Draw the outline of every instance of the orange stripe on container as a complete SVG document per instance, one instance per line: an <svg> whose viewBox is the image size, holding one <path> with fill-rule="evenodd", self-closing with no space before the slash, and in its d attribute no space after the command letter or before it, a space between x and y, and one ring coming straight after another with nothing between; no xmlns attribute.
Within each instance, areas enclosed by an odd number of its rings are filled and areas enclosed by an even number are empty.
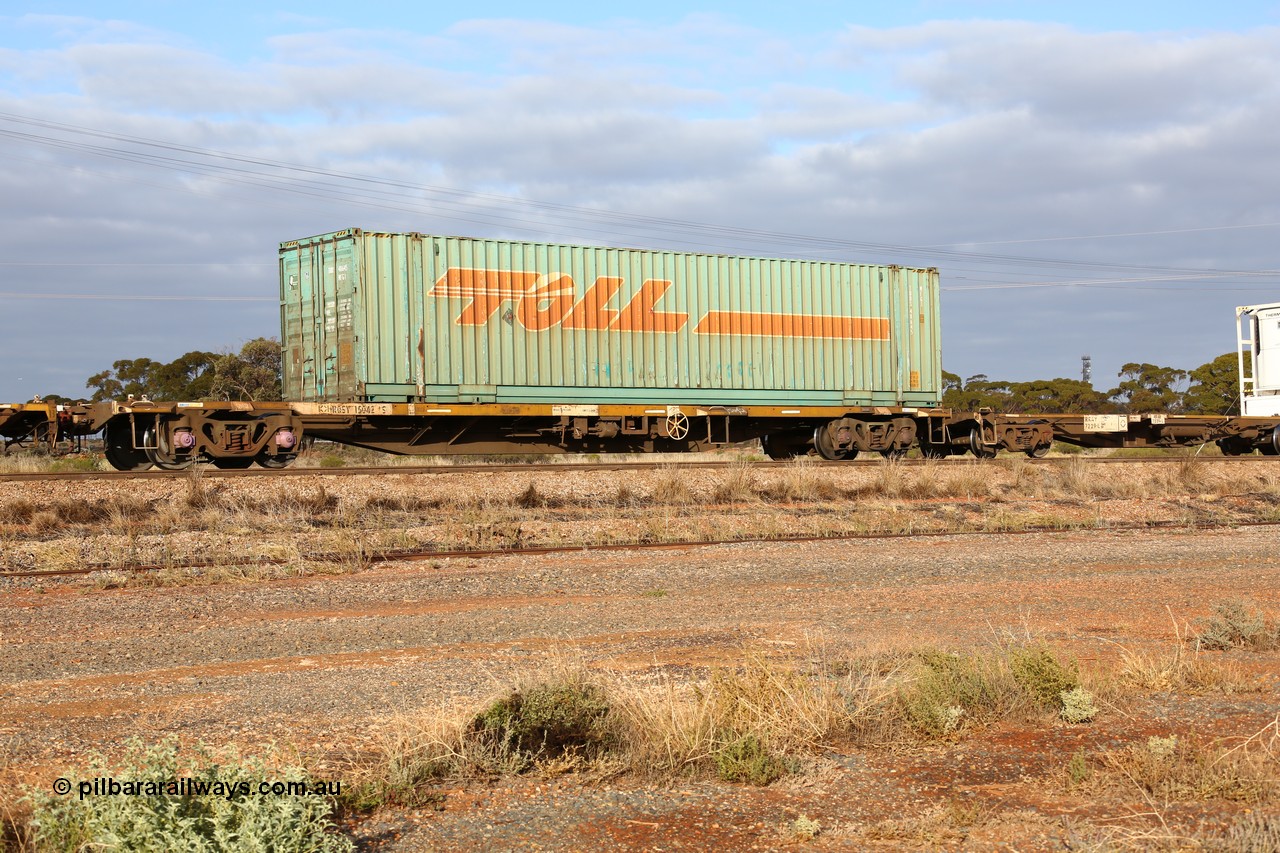
<svg viewBox="0 0 1280 853"><path fill-rule="evenodd" d="M890 340L890 325L888 319L872 317L843 317L827 315L773 314L756 312L710 311L700 320L692 331L696 334L717 335L735 334L762 337L791 337L857 340Z"/></svg>

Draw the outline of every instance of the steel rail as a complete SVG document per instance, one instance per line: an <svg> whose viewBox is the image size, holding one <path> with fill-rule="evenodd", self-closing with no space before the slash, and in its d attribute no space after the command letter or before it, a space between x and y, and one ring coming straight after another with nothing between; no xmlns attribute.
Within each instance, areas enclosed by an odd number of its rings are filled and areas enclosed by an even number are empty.
<svg viewBox="0 0 1280 853"><path fill-rule="evenodd" d="M719 461L693 460L665 461L568 463L472 464L404 466L370 466L331 468L292 467L283 469L219 469L209 466L177 471L152 470L146 471L0 472L0 482L103 480L185 479L193 477L216 479L251 477L279 477L387 475L433 475L463 473L541 473L575 471L598 471L659 470L667 466L678 466L681 470L694 469L716 470L743 464L741 460ZM1019 459L1027 464L1052 465L1076 458L1087 464L1160 464L1192 458L1209 463L1240 463L1270 461L1271 456L1188 456L1172 455L1161 457L1057 457L1045 459L1030 459L1016 453L993 460L959 457L931 460L916 458L889 463L880 458L832 461L806 457L814 467L837 469L880 466L888 464L916 467L928 465L990 464L1005 459ZM783 470L792 465L794 461L753 461L745 464L765 469Z"/></svg>
<svg viewBox="0 0 1280 853"><path fill-rule="evenodd" d="M289 564L303 562L338 562L356 559L370 566L390 562L578 553L583 554L624 551L667 550L685 550L727 545L782 544L971 536L1060 534L1098 532L1136 532L1165 530L1194 531L1280 526L1280 521L1253 521L1239 524L1174 521L1152 521L1082 527L1064 526L1042 526L1005 530L949 530L931 531L842 533L819 535L687 540L664 542L607 543L462 550L417 549L376 551L354 555L349 552L324 552L294 557L248 557L175 561L162 564L96 564L73 569L39 570L0 569L0 579L22 579L84 575L106 571L136 574L159 571Z"/></svg>

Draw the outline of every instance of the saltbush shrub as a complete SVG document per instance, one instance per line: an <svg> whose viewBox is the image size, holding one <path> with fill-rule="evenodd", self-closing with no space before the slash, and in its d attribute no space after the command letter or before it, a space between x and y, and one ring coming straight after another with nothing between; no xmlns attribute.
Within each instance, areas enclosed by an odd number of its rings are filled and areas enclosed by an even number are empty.
<svg viewBox="0 0 1280 853"><path fill-rule="evenodd" d="M161 791L169 784L182 785L164 793L110 794L79 796L77 786L63 796L42 790L29 791L27 798L33 811L29 822L32 844L39 851L124 850L136 853L168 853L172 851L243 851L247 853L333 853L353 850L351 841L333 831L330 800L316 793L258 794L260 782L310 782L302 767L269 765L260 758L243 759L235 750L212 751L201 744L185 756L174 738L149 747L136 740L128 743L123 763L113 765L100 755L91 756L87 774L64 773L67 779L109 779L123 786L131 783ZM215 793L193 793L202 785Z"/></svg>

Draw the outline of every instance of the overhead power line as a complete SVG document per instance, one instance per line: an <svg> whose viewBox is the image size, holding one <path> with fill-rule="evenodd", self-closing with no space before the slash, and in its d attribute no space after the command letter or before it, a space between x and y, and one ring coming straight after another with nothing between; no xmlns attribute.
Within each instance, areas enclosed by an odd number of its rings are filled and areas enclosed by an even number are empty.
<svg viewBox="0 0 1280 853"><path fill-rule="evenodd" d="M1211 281L1247 277L1276 277L1280 272L1265 270L1202 269L974 252L935 246L909 246L712 224L534 200L312 167L0 112L0 137L62 150L188 174L224 183L240 184L361 207L437 215L455 221L546 233L553 227L614 237L619 231L652 239L658 233L667 244L689 245L703 250L709 245L749 254L775 253L819 254L852 252L915 259L915 263L974 264L987 276L1003 276L1002 267L1022 278L1026 269L1076 271L1064 281L996 282L947 288L954 291L966 290L1109 285L1128 288L1134 282ZM1107 236L1048 238L1042 240L1095 239ZM1256 225L1176 230L1219 230ZM1101 279L1078 279L1091 273L1108 277ZM993 244L1038 241L989 241ZM1133 232L1130 236L1160 232Z"/></svg>

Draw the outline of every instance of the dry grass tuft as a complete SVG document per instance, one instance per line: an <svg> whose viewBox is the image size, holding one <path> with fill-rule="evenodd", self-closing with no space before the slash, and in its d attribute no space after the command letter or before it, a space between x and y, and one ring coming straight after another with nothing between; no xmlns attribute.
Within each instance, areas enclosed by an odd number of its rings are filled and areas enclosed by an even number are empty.
<svg viewBox="0 0 1280 853"><path fill-rule="evenodd" d="M962 463L958 465L948 465L944 474L939 476L934 487L934 495L938 497L946 497L972 499L989 496L993 489L992 479L985 467L975 463Z"/></svg>
<svg viewBox="0 0 1280 853"><path fill-rule="evenodd" d="M894 498L910 496L918 490L920 479L909 477L905 469L896 459L886 459L877 467L875 475L866 492L888 498Z"/></svg>
<svg viewBox="0 0 1280 853"><path fill-rule="evenodd" d="M737 460L732 464L716 487L712 497L714 501L721 504L754 502L757 498L755 476L752 466L743 460Z"/></svg>
<svg viewBox="0 0 1280 853"><path fill-rule="evenodd" d="M529 509L545 507L549 505L548 499L539 491L535 483L530 481L524 491L514 498L512 502L514 506Z"/></svg>
<svg viewBox="0 0 1280 853"><path fill-rule="evenodd" d="M625 483L619 486L613 502L616 507L621 508L635 508L643 505L643 499L628 486Z"/></svg>
<svg viewBox="0 0 1280 853"><path fill-rule="evenodd" d="M798 457L787 467L782 475L763 489L763 494L770 499L788 502L812 502L838 499L844 495L828 476L819 469L809 457Z"/></svg>
<svg viewBox="0 0 1280 853"><path fill-rule="evenodd" d="M4 518L9 524L28 524L37 511L37 506L27 499L19 499L5 503L0 510L0 518Z"/></svg>
<svg viewBox="0 0 1280 853"><path fill-rule="evenodd" d="M1252 736L1230 747L1225 741L1203 746L1195 738L1183 738L1173 734L1166 737L1152 736L1145 742L1105 753L1100 757L1103 769L1117 779L1127 780L1147 794L1165 800L1201 800L1218 799L1251 804L1272 803L1280 791L1280 782L1275 771L1280 758L1280 716Z"/></svg>
<svg viewBox="0 0 1280 853"><path fill-rule="evenodd" d="M1178 456L1175 464L1166 470L1165 478L1166 486L1172 490L1179 491L1199 491L1205 488L1212 478L1209 470L1209 466L1201 457L1191 452L1185 452Z"/></svg>
<svg viewBox="0 0 1280 853"><path fill-rule="evenodd" d="M992 809L979 801L952 799L949 803L935 806L918 815L880 821L866 829L864 837L868 840L910 843L913 848L920 844L928 848L949 847L964 842L972 830L986 824L992 818Z"/></svg>
<svg viewBox="0 0 1280 853"><path fill-rule="evenodd" d="M329 494L324 485L319 483L314 489L306 490L281 488L272 500L263 502L250 502L249 508L263 510L277 514L294 517L303 522L317 523L325 521L339 506L339 496Z"/></svg>
<svg viewBox="0 0 1280 853"><path fill-rule="evenodd" d="M1213 660L1194 652L1188 654L1184 643L1180 640L1167 647L1150 651L1136 651L1122 646L1120 661L1114 676L1122 686L1156 692L1171 692L1176 691L1197 693L1208 692L1237 693L1257 689L1257 684L1237 665L1231 662Z"/></svg>
<svg viewBox="0 0 1280 853"><path fill-rule="evenodd" d="M419 513L439 507L439 501L415 495L377 495L368 497L365 502L365 509L373 511L385 511L407 513Z"/></svg>
<svg viewBox="0 0 1280 853"><path fill-rule="evenodd" d="M652 497L653 502L659 505L672 506L685 506L695 502L695 497L688 485L685 469L677 465L663 465L653 490Z"/></svg>
<svg viewBox="0 0 1280 853"><path fill-rule="evenodd" d="M695 774L711 772L725 780L764 785L791 769L793 756L813 751L846 722L849 712L848 695L838 680L797 671L758 652L749 654L738 668L716 670L704 685L679 688L668 680L656 688L636 688L615 679L611 691L630 751L629 764L636 772L666 774Z"/></svg>
<svg viewBox="0 0 1280 853"><path fill-rule="evenodd" d="M218 508L222 506L221 491L220 487L209 485L200 474L200 466L192 466L186 482L186 491L183 502L189 508L198 510Z"/></svg>

